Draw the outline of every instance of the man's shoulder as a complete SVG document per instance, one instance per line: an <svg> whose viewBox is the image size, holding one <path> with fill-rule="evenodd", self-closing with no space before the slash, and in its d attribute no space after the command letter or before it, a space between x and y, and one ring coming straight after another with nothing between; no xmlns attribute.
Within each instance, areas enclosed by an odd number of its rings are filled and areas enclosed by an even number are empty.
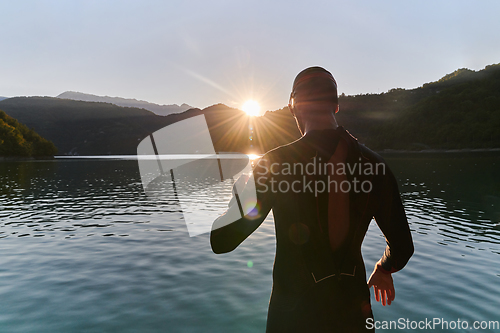
<svg viewBox="0 0 500 333"><path fill-rule="evenodd" d="M371 170L376 170L374 175L381 179L388 179L394 177L390 168L383 157L363 144L358 141L354 136L347 131L344 130L347 135L344 135L344 139L350 142L351 151L349 163L360 163L364 166L368 167L370 171Z"/></svg>
<svg viewBox="0 0 500 333"><path fill-rule="evenodd" d="M301 144L301 142L302 138L300 138L296 140L287 144L282 145L272 149L267 152L263 155L263 159L274 160L288 159L293 152L297 152L297 146Z"/></svg>
<svg viewBox="0 0 500 333"><path fill-rule="evenodd" d="M385 161L380 155L364 145L364 144L360 143L357 138L348 131L341 126L339 129L340 136L347 142L352 154L354 158L361 158L365 160L365 162L380 163L385 163ZM359 154L361 156L355 156Z"/></svg>
<svg viewBox="0 0 500 333"><path fill-rule="evenodd" d="M364 145L365 144L358 143L358 147L359 151L363 158L364 158L374 163L384 163L385 165L385 161L382 156L372 150Z"/></svg>

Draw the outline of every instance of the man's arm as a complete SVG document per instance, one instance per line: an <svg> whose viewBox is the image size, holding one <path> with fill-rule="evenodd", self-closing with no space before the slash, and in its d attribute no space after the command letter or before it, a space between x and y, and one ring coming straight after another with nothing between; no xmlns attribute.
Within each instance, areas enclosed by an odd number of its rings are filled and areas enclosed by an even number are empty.
<svg viewBox="0 0 500 333"><path fill-rule="evenodd" d="M390 305L395 297L395 290L391 274L400 270L404 267L412 255L414 251L413 243L405 212L401 200L396 180L389 168L386 168L387 173L383 178L381 189L379 206L374 216L379 227L385 236L387 245L382 257L377 263L368 281L368 287L374 286L375 298L377 302L381 301L383 305Z"/></svg>
<svg viewBox="0 0 500 333"><path fill-rule="evenodd" d="M240 202L235 197L231 200L229 210L213 223L210 239L211 245L213 252L217 254L230 252L238 246L260 226L267 216L272 207L274 195L267 185L270 179L269 174L268 161L264 156L256 166L251 177L246 181L247 183L242 193L239 193ZM244 191L256 191L257 202L246 202L245 199L249 197ZM244 216L235 220L233 216L241 216L240 209L244 210ZM248 185L248 181L255 182L255 187ZM248 212L248 206L255 208Z"/></svg>
<svg viewBox="0 0 500 333"><path fill-rule="evenodd" d="M378 209L374 215L376 222L386 238L387 245L384 253L379 263L382 272L391 273L397 272L404 267L414 252L413 242L406 215L402 204L396 179L390 169L386 168L387 172L383 180L380 196L380 201Z"/></svg>

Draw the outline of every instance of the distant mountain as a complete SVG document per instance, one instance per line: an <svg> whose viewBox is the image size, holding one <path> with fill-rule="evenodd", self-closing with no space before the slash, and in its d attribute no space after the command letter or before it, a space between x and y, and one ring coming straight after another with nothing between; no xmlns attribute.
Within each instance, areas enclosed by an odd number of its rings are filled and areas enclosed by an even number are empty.
<svg viewBox="0 0 500 333"><path fill-rule="evenodd" d="M159 115L166 115L174 113L179 113L194 108L186 104L179 105L175 104L169 105L160 105L139 100L122 98L118 97L100 96L71 91L67 91L55 97L57 98L66 99L82 101L95 102L100 102L109 103L124 107L142 108L153 112Z"/></svg>
<svg viewBox="0 0 500 333"><path fill-rule="evenodd" d="M9 116L4 112L0 110L0 157L50 157L57 153L57 150L53 143L43 138L33 130L20 123L15 119Z"/></svg>
<svg viewBox="0 0 500 333"><path fill-rule="evenodd" d="M0 96L0 101L8 98L9 97L4 97Z"/></svg>

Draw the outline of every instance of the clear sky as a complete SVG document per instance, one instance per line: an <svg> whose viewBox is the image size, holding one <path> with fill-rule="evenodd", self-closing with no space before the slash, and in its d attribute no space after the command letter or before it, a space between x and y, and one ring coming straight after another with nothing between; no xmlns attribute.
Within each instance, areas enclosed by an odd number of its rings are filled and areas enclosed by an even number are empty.
<svg viewBox="0 0 500 333"><path fill-rule="evenodd" d="M460 1L372 1L284 1L280 0L176 1L23 1L0 0L1 25L0 34L0 96L55 96L67 90L103 95L140 99L160 104L185 103L202 108L218 103L239 107L245 100L253 98L261 103L263 111L277 109L286 105L295 74L306 67L318 65L330 70L338 81L339 93L354 94L383 92L393 88L415 88L463 67L478 70L490 64L500 63L500 0Z"/></svg>

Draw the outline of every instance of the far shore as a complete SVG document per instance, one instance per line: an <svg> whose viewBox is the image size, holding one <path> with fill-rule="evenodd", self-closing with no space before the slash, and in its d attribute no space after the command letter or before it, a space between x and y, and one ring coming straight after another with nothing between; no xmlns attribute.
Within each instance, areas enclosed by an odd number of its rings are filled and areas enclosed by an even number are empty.
<svg viewBox="0 0 500 333"><path fill-rule="evenodd" d="M54 160L55 157L53 156L45 156L35 157L17 156L0 156L0 162L3 161L35 161L42 160L40 161L50 160Z"/></svg>
<svg viewBox="0 0 500 333"><path fill-rule="evenodd" d="M500 148L483 148L475 149L466 148L462 149L433 149L417 150L400 150L386 149L376 152L382 154L405 154L409 153L411 154L416 153L414 154L431 153L463 153L486 152L500 152Z"/></svg>
<svg viewBox="0 0 500 333"><path fill-rule="evenodd" d="M77 158L86 159L129 159L134 157L137 155L58 155L54 156L34 157L28 157L0 156L0 162L19 161L50 161L66 159L79 159ZM413 150L401 150L387 149L375 151L378 153L383 155L398 154L442 154L465 153L490 152L500 152L500 148L488 148L470 149L467 148L463 149L437 149Z"/></svg>

